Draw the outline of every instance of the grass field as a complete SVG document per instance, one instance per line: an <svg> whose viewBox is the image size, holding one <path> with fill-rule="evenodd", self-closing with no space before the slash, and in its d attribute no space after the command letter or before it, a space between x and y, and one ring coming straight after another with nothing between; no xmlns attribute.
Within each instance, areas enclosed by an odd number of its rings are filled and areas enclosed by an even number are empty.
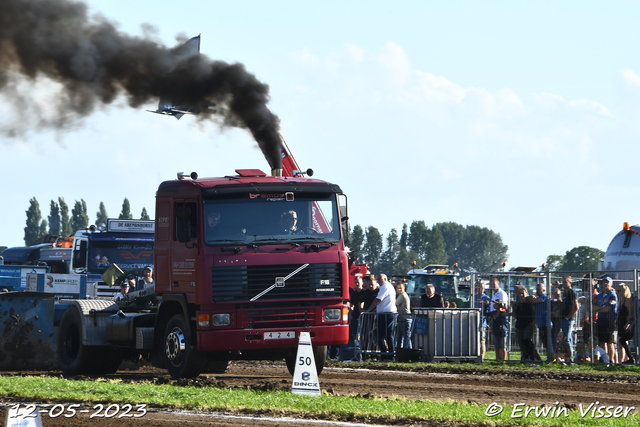
<svg viewBox="0 0 640 427"><path fill-rule="evenodd" d="M493 360L488 358L482 363L457 363L453 362L449 363L430 363L420 362L402 363L382 361L375 363L380 366L391 366L409 369L425 369L446 371L454 369L468 370L478 372L495 370L497 368L508 370L529 371L534 372L538 371L561 372L578 371L584 373L615 374L634 375L640 375L640 366L631 365L599 364L570 364L541 362L535 363L522 363L513 359L503 362L495 361L495 355ZM348 362L348 367L365 367L370 366L370 362ZM345 366L344 362L339 362L332 360L327 360L327 366Z"/></svg>
<svg viewBox="0 0 640 427"><path fill-rule="evenodd" d="M612 415L608 418L598 417L597 408L568 411L556 407L538 408L538 418L533 408L527 417L523 417L527 408L506 406L500 411L498 406L482 405L448 401L410 400L395 398L367 398L352 396L337 396L325 395L318 397L299 396L285 390L267 391L231 390L210 387L198 387L148 383L125 384L118 380L69 380L54 377L2 375L0 379L0 395L3 401L79 403L85 405L92 405L99 402L121 404L134 402L147 404L152 407L164 407L205 411L244 413L258 412L279 415L313 417L332 420L403 424L408 425L428 420L443 424L464 421L471 424L484 425L622 426L640 425L640 417L614 412L615 408L610 409ZM436 365L412 364L412 368L434 366L441 369L463 368L464 364L440 363ZM547 365L529 369L561 371L574 368L560 365ZM470 365L475 370L492 368L492 363ZM510 364L498 364L501 368L510 369ZM594 372L603 372L596 367L588 367ZM625 367L625 373L629 374L634 368Z"/></svg>

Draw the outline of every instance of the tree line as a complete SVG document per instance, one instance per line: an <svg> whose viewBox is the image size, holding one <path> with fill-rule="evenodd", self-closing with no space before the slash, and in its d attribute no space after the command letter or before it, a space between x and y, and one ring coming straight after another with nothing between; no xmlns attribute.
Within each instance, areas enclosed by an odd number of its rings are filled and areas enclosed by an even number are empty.
<svg viewBox="0 0 640 427"><path fill-rule="evenodd" d="M403 224L400 235L394 227L385 238L375 226L362 227L357 224L351 231L348 245L355 263L367 263L372 274L384 273L393 276L403 276L413 268L413 260L417 269L430 264L445 264L451 266L457 262L462 273L499 271L508 258L508 246L503 243L501 235L487 228L474 225L466 226L452 222L441 222L430 227L422 220L416 220L409 225ZM47 219L43 219L38 202L35 197L29 200L24 240L27 246L41 243L44 236L50 234L67 237L79 230L84 230L90 223L85 200L76 201L70 215L69 208L63 197L50 201L50 212ZM544 270L553 271L592 271L598 269L598 262L604 258L604 252L598 249L585 246L578 246L568 251L563 255L548 255ZM133 219L129 199L125 198L118 219ZM104 203L100 202L95 224L106 224L108 216ZM147 210L143 207L140 218L150 220Z"/></svg>
<svg viewBox="0 0 640 427"><path fill-rule="evenodd" d="M395 228L391 230L385 239L377 228L372 226L364 228L359 225L354 226L350 234L349 246L352 258L357 263L367 263L372 274L384 273L394 276L403 276L413 268L412 262L416 261L416 269L431 264L445 264L451 266L455 263L459 265L461 272L466 273L499 270L508 258L508 246L504 244L499 234L487 228L474 225L463 226L454 222L437 223L430 227L422 220L412 221L410 226L404 223L399 236Z"/></svg>
<svg viewBox="0 0 640 427"><path fill-rule="evenodd" d="M422 268L430 264L439 264L453 266L456 262L462 275L477 272L488 272L501 270L508 259L508 246L502 242L501 235L487 228L474 225L465 226L452 222L441 222L428 227L423 220L412 222L410 226L404 223L400 235L395 228L391 230L385 239L376 227L370 226L366 228L356 225L351 231L348 245L351 251L351 257L358 263L366 263L373 274L385 273L392 276L404 276L413 268L413 261L417 262L415 268ZM579 246L567 251L564 255L549 255L544 265L538 268L547 271L598 271L598 262L604 259L605 254L602 250L586 246Z"/></svg>
<svg viewBox="0 0 640 427"><path fill-rule="evenodd" d="M544 271L597 271L599 268L598 262L604 259L605 252L599 249L586 246L578 246L566 252L565 255L549 255L546 261Z"/></svg>
<svg viewBox="0 0 640 427"><path fill-rule="evenodd" d="M24 237L25 245L29 246L41 243L44 237L48 234L67 237L74 235L76 231L85 229L90 223L86 202L82 199L79 201L76 200L70 214L68 205L62 197L58 197L57 201L51 199L50 206L50 212L46 219L43 218L37 198L33 197L29 202L29 207L26 213L27 218L24 230ZM99 225L107 222L108 215L104 203L100 201L99 208L96 214L96 219L95 224ZM131 212L130 203L127 198L124 198L121 211L118 217L120 219L133 219ZM139 218L149 220L150 218L146 209L144 206Z"/></svg>

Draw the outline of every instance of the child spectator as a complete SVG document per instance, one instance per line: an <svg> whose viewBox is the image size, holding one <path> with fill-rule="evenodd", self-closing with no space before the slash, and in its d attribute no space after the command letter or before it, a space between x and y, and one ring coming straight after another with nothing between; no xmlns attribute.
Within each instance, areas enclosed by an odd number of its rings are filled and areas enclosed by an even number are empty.
<svg viewBox="0 0 640 427"><path fill-rule="evenodd" d="M575 361L578 362L590 362L591 360L589 352L587 346L582 341L578 341L576 347L576 354Z"/></svg>
<svg viewBox="0 0 640 427"><path fill-rule="evenodd" d="M601 363L608 364L610 363L610 359L608 354L607 353L603 348L596 344L595 343L598 342L594 337L594 344L596 346L594 350L594 360L597 364L597 362Z"/></svg>
<svg viewBox="0 0 640 427"><path fill-rule="evenodd" d="M558 362L565 363L570 363L572 355L572 349L567 341L563 332L559 330L558 335L558 342L557 340L554 356L554 360Z"/></svg>

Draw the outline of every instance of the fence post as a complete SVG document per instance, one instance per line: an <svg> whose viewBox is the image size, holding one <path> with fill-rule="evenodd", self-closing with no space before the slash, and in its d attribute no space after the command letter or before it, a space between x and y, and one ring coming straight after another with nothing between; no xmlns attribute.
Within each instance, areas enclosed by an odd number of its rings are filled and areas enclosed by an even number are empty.
<svg viewBox="0 0 640 427"><path fill-rule="evenodd" d="M634 278L633 282L634 284L634 294L635 298L633 299L635 332L634 337L635 361L635 365L638 365L640 357L638 350L640 347L639 345L640 341L640 329L637 325L640 313L638 301L638 292L639 288L638 286L639 282L638 277L638 270L634 268L633 272Z"/></svg>

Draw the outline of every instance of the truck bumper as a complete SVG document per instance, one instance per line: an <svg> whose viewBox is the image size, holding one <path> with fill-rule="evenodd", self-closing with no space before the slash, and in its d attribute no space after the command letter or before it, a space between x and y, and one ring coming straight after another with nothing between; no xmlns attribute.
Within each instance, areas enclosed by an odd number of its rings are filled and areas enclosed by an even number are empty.
<svg viewBox="0 0 640 427"><path fill-rule="evenodd" d="M346 344L348 341L349 325L328 325L326 326L305 327L297 328L263 329L197 331L198 349L205 351L220 351L256 349L294 348L298 346L298 338L301 331L310 333L313 346L336 345ZM283 336L283 332L293 332L292 338L277 338ZM264 336L270 336L275 337L270 339Z"/></svg>

